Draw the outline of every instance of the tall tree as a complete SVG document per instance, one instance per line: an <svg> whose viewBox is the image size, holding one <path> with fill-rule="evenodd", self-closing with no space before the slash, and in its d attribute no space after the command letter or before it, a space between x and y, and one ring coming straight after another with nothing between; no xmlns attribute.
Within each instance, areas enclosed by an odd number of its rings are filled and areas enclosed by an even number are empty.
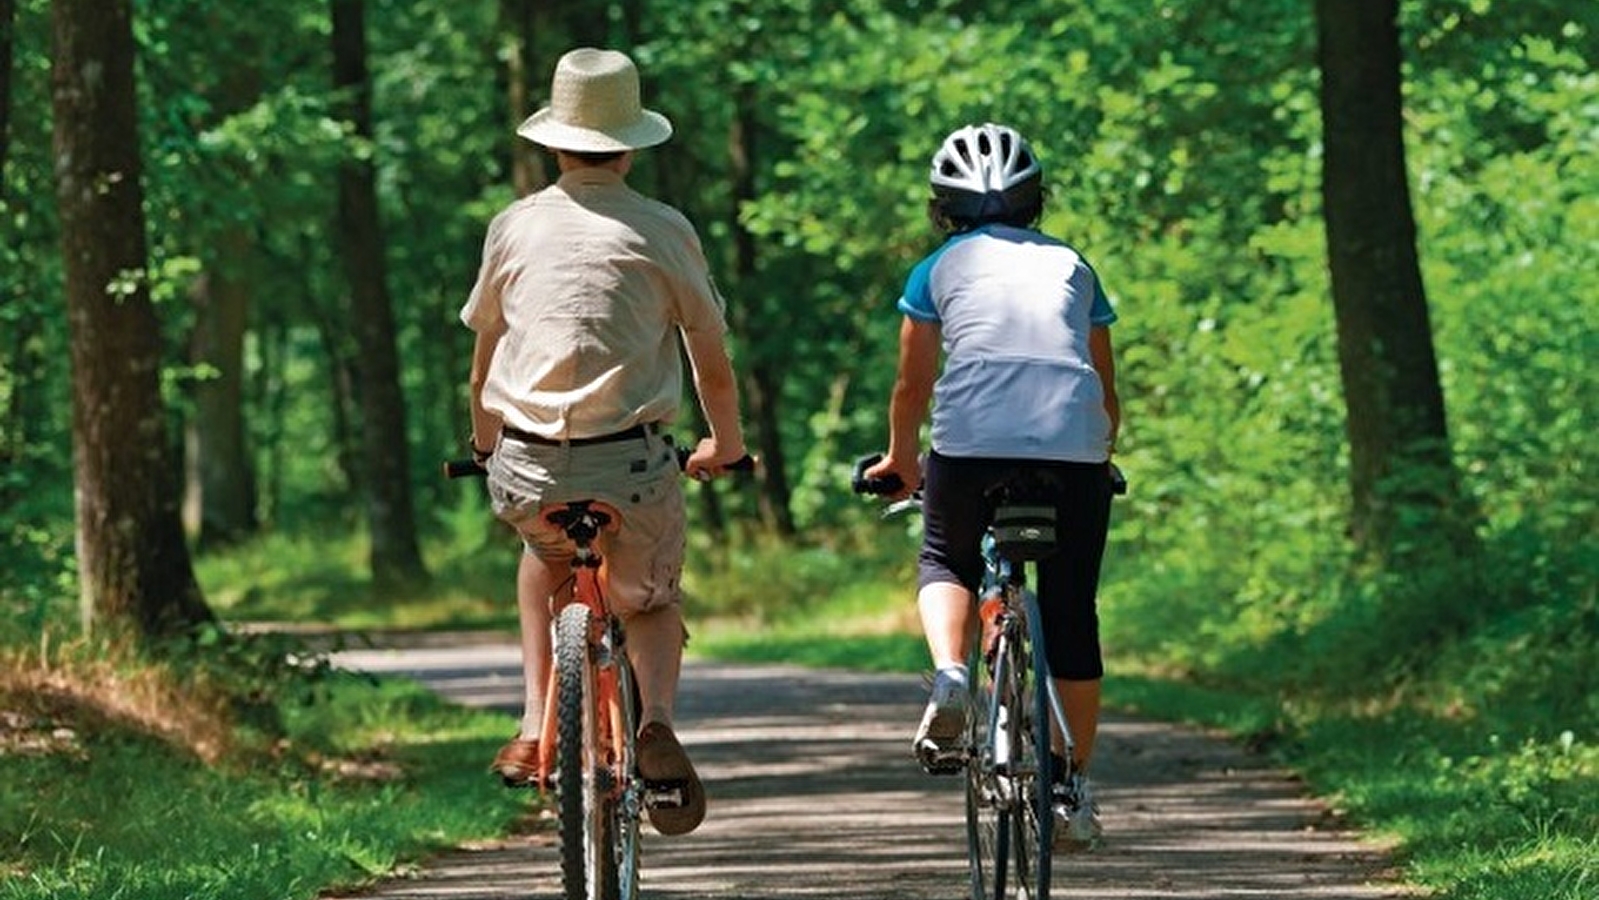
<svg viewBox="0 0 1599 900"><path fill-rule="evenodd" d="M533 109L533 73L537 68L538 57L533 39L539 28L539 13L544 12L543 20L548 20L548 6L529 0L501 0L498 10L503 35L501 52L505 66L509 123L506 133L510 156L512 180L517 196L525 196L543 187L548 181L536 146L515 134L515 129Z"/></svg>
<svg viewBox="0 0 1599 900"><path fill-rule="evenodd" d="M759 504L764 521L784 537L797 533L790 505L791 491L779 424L782 373L772 358L761 358L746 366L741 380L748 410L757 426L754 432L762 462L762 490ZM759 275L759 262L756 236L743 221L740 214L743 204L756 199L756 137L760 126L756 113L756 86L746 82L734 87L734 106L728 145L733 185L730 228L733 233L735 289L753 294ZM740 333L749 334L752 326L746 306L734 306L735 329Z"/></svg>
<svg viewBox="0 0 1599 900"><path fill-rule="evenodd" d="M344 157L338 172L338 226L341 256L349 291L353 331L359 357L356 370L362 416L360 438L363 491L366 500L373 577L379 584L392 584L426 577L415 530L404 397L400 382L395 323L388 285L374 168L369 151L372 136L371 87L366 61L366 42L363 0L332 0L333 83L341 95L342 117L352 125L356 139L368 146Z"/></svg>
<svg viewBox="0 0 1599 900"><path fill-rule="evenodd" d="M10 132L11 88L14 54L15 36L14 26L16 9L15 0L0 0L0 175L3 176L9 148ZM0 176L0 202L4 200L5 179Z"/></svg>
<svg viewBox="0 0 1599 900"><path fill-rule="evenodd" d="M73 373L73 441L76 471L78 560L85 624L98 622L148 638L178 633L212 618L194 575L179 516L177 474L182 468L160 393L162 340L146 277L147 254L135 94L135 51L130 0L54 0L53 10L54 54L52 73L53 141Z"/></svg>
<svg viewBox="0 0 1599 900"><path fill-rule="evenodd" d="M1458 486L1451 457L1444 404L1417 251L1403 140L1398 0L1316 0L1324 148L1322 189L1327 242L1349 442L1353 534L1364 551L1384 556L1403 512L1449 515L1459 508Z"/></svg>
<svg viewBox="0 0 1599 900"><path fill-rule="evenodd" d="M206 229L214 235L203 252L207 268L191 289L195 318L189 346L191 363L206 370L206 377L193 384L194 404L185 435L186 464L185 521L201 550L242 540L257 531L255 468L246 438L244 348L259 265L257 245L247 213L235 212L235 204L207 204L212 213ZM246 57L221 68L203 94L215 117L196 126L210 128L248 109L260 99L262 75L258 61ZM195 10L197 20L173 24L199 28L214 40L229 34L230 14L215 8ZM239 184L250 184L247 168L231 158L222 162Z"/></svg>
<svg viewBox="0 0 1599 900"><path fill-rule="evenodd" d="M255 532L257 526L254 469L245 435L244 348L252 290L247 268L252 262L251 242L243 227L236 223L226 225L214 245L211 266L195 283L191 292L196 318L190 340L190 360L208 370L208 376L194 385L194 409L186 430L187 481L185 495L185 518L201 549L233 543Z"/></svg>

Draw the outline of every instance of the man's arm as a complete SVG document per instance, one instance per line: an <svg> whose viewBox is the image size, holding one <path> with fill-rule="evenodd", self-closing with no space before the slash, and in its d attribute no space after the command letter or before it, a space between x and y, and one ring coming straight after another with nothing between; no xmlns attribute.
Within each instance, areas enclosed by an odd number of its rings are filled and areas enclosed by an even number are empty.
<svg viewBox="0 0 1599 900"><path fill-rule="evenodd" d="M472 429L471 441L475 457L484 458L494 450L502 423L498 415L483 408L482 401L482 392L492 360L504 330L490 332L478 332L475 339L473 356L469 378Z"/></svg>
<svg viewBox="0 0 1599 900"><path fill-rule="evenodd" d="M702 330L683 333L685 347L691 364L696 393L708 424L710 435L700 443L685 468L692 477L701 471L727 465L744 457L746 450L740 418L737 381L723 337L719 332Z"/></svg>

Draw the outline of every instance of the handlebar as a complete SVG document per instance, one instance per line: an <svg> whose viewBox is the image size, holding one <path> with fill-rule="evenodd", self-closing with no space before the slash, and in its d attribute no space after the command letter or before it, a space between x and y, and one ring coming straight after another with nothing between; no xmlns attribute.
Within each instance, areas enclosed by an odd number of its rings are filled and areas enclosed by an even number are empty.
<svg viewBox="0 0 1599 900"><path fill-rule="evenodd" d="M443 475L448 479L455 479L469 477L483 477L487 475L486 468L472 458L447 460L443 462Z"/></svg>
<svg viewBox="0 0 1599 900"><path fill-rule="evenodd" d="M443 464L443 473L446 478L451 479L486 476L487 472L485 467L472 458L446 460ZM751 473L755 471L757 464L756 458L746 453L743 457L723 467L730 471L742 473ZM674 447L679 468L684 469L693 451L686 447Z"/></svg>
<svg viewBox="0 0 1599 900"><path fill-rule="evenodd" d="M882 460L882 453L874 453L857 458L851 480L851 489L858 494L882 495L899 493L904 487L902 480L896 475L867 477L864 471ZM1128 491L1128 482L1124 474L1114 462L1109 463L1111 488L1113 495L1125 495Z"/></svg>
<svg viewBox="0 0 1599 900"><path fill-rule="evenodd" d="M904 485L899 476L891 474L885 477L868 477L864 474L866 469L876 464L883 458L881 453L874 453L858 458L855 463L851 483L852 491L858 494L883 495L894 494L903 490Z"/></svg>

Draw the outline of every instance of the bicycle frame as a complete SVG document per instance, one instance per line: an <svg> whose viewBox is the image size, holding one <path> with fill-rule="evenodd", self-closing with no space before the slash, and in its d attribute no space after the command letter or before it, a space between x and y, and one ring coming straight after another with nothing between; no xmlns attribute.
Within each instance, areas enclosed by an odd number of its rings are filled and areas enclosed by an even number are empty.
<svg viewBox="0 0 1599 900"><path fill-rule="evenodd" d="M604 530L615 528L622 518L615 508L598 501L577 501L554 507L543 515L547 524L565 531L575 544L571 596L558 599L553 610L554 649L540 742L540 784L555 783L561 835L563 883L567 900L634 900L638 895L639 843L638 821L646 800L644 784L635 771L636 695L622 624L606 603L604 562L594 544Z"/></svg>
<svg viewBox="0 0 1599 900"><path fill-rule="evenodd" d="M1024 563L1004 558L994 547L992 535L984 538L985 578L979 597L985 596L994 590L1001 591L1005 599L1006 610L1014 615L1019 614L1029 628L1029 646L1045 647L1041 616L1036 596L1027 586ZM1048 707L1040 713L1046 713L1053 729L1052 736L1057 735L1062 739L1060 757L1069 760L1073 758L1074 743L1057 687L1046 666L1039 670L1040 680L1047 687L1043 695Z"/></svg>
<svg viewBox="0 0 1599 900"><path fill-rule="evenodd" d="M608 747L611 761L623 758L626 737L618 688L619 671L611 654L625 653L619 620L609 610L604 588L603 558L592 545L602 530L614 530L621 514L613 507L600 501L582 501L554 507L544 514L545 522L567 531L576 544L572 565L572 595L557 600L552 607L552 621L558 620L565 607L578 603L590 611L590 646L596 649L596 676L598 693L608 713L601 721L601 746ZM552 658L540 741L539 784L546 784L555 767L558 678ZM575 515L582 517L568 524L560 520ZM578 535L571 535L573 527L580 530Z"/></svg>

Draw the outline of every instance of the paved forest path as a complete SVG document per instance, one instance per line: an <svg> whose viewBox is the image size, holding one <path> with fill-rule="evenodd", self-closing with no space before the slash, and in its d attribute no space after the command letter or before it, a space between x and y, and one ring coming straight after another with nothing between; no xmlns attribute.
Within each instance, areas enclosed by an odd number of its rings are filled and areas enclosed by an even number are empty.
<svg viewBox="0 0 1599 900"><path fill-rule="evenodd" d="M670 839L645 831L642 896L651 900L785 900L955 900L966 896L963 800L958 780L924 776L908 755L908 738L926 695L916 676L863 674L784 667L689 663L680 696L678 729L706 784L710 807L705 823L691 835ZM1263 898L1267 900L1363 900L1409 896L1392 878L1383 852L1336 828L1291 776L1224 740L1168 724L1110 715L1103 725L1095 772L1107 840L1095 853L1057 858L1054 897L1122 900L1181 898ZM440 856L407 877L391 879L352 897L374 900L555 900L560 894L553 833L537 833ZM343 652L334 658L343 667L415 676L454 701L520 714L520 676L515 647L500 638L487 643Z"/></svg>

